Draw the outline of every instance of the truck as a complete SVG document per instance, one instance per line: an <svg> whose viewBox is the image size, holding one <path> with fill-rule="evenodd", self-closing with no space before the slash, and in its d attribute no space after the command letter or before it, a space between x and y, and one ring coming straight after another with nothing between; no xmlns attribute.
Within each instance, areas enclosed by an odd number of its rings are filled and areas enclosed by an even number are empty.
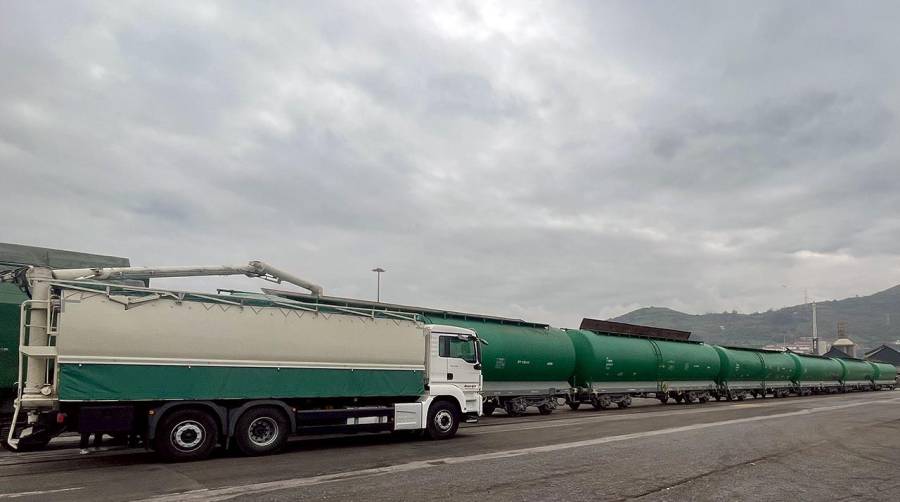
<svg viewBox="0 0 900 502"><path fill-rule="evenodd" d="M482 410L481 350L477 333L471 329L426 323L421 316L381 309L350 308L317 303L314 298L324 293L321 287L256 260L246 266L56 269L32 266L7 273L0 279L21 284L31 295L22 305L18 371L20 383L13 413L26 417L25 424L11 429L3 445L15 451L41 448L61 432L81 433L83 449L90 435L121 435L142 443L168 461L205 459L218 447L233 448L246 455L263 455L281 450L291 434L323 434L389 431L424 435L434 440L453 437L462 421L476 422ZM110 282L136 279L237 274L294 284L313 292L313 300L301 301L259 293L232 295L170 290Z"/></svg>

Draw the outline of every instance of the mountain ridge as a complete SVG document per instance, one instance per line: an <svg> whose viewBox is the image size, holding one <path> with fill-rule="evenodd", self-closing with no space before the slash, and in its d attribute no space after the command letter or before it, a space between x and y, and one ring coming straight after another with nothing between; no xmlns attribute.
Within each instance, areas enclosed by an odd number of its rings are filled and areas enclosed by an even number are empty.
<svg viewBox="0 0 900 502"><path fill-rule="evenodd" d="M698 314L689 314L665 307L643 307L609 320L613 321L692 331L691 339L706 341L719 344L754 347L775 343L792 342L801 337L811 337L812 309L807 303L767 311L744 314L733 312ZM820 341L831 343L837 338L837 321L847 321L847 336L856 343L860 349L874 348L881 344L900 340L900 284L890 288L865 296L857 296L836 300L817 302L817 324Z"/></svg>

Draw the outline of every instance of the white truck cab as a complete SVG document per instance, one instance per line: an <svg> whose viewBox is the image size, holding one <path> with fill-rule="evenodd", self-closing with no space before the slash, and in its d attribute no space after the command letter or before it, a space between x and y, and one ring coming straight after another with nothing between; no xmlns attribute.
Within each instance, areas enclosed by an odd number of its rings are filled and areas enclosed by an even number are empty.
<svg viewBox="0 0 900 502"><path fill-rule="evenodd" d="M416 403L399 403L395 405L395 430L425 430L434 438L450 437L454 435L461 419L474 423L482 411L482 395L481 352L476 332L469 329L443 325L426 325L428 352L426 362L426 392ZM441 400L456 405L459 411L455 413L440 405Z"/></svg>

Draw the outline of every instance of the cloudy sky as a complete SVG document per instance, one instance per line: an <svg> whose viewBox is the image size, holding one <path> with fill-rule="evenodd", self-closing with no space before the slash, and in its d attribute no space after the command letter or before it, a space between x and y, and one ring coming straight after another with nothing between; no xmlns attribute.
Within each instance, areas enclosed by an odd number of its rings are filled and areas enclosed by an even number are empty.
<svg viewBox="0 0 900 502"><path fill-rule="evenodd" d="M0 0L0 179L1 241L128 256L135 265L237 263L259 258L319 282L334 296L374 297L374 266L385 267L383 299L519 317L572 327L584 316L611 317L648 304L697 313L735 309L748 312L802 302L804 289L819 300L866 294L900 283L900 62L900 4L893 2L385 2L36 2ZM257 287L255 280L232 278L189 282L190 287Z"/></svg>

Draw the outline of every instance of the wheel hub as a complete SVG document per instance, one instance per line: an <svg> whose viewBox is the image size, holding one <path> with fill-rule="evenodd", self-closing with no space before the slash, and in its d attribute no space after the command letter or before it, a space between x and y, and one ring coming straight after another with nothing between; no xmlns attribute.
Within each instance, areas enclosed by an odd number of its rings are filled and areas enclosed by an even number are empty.
<svg viewBox="0 0 900 502"><path fill-rule="evenodd" d="M252 421L248 429L248 436L251 443L258 447L264 447L269 446L275 442L279 434L279 430L277 422L272 417L259 417Z"/></svg>
<svg viewBox="0 0 900 502"><path fill-rule="evenodd" d="M440 410L435 414L434 421L436 427L443 432L447 432L452 428L453 424L453 416L449 411L445 410Z"/></svg>
<svg viewBox="0 0 900 502"><path fill-rule="evenodd" d="M172 433L172 443L178 448L183 451L190 451L199 447L203 442L205 438L205 431L201 423L191 420L181 422L174 427Z"/></svg>

